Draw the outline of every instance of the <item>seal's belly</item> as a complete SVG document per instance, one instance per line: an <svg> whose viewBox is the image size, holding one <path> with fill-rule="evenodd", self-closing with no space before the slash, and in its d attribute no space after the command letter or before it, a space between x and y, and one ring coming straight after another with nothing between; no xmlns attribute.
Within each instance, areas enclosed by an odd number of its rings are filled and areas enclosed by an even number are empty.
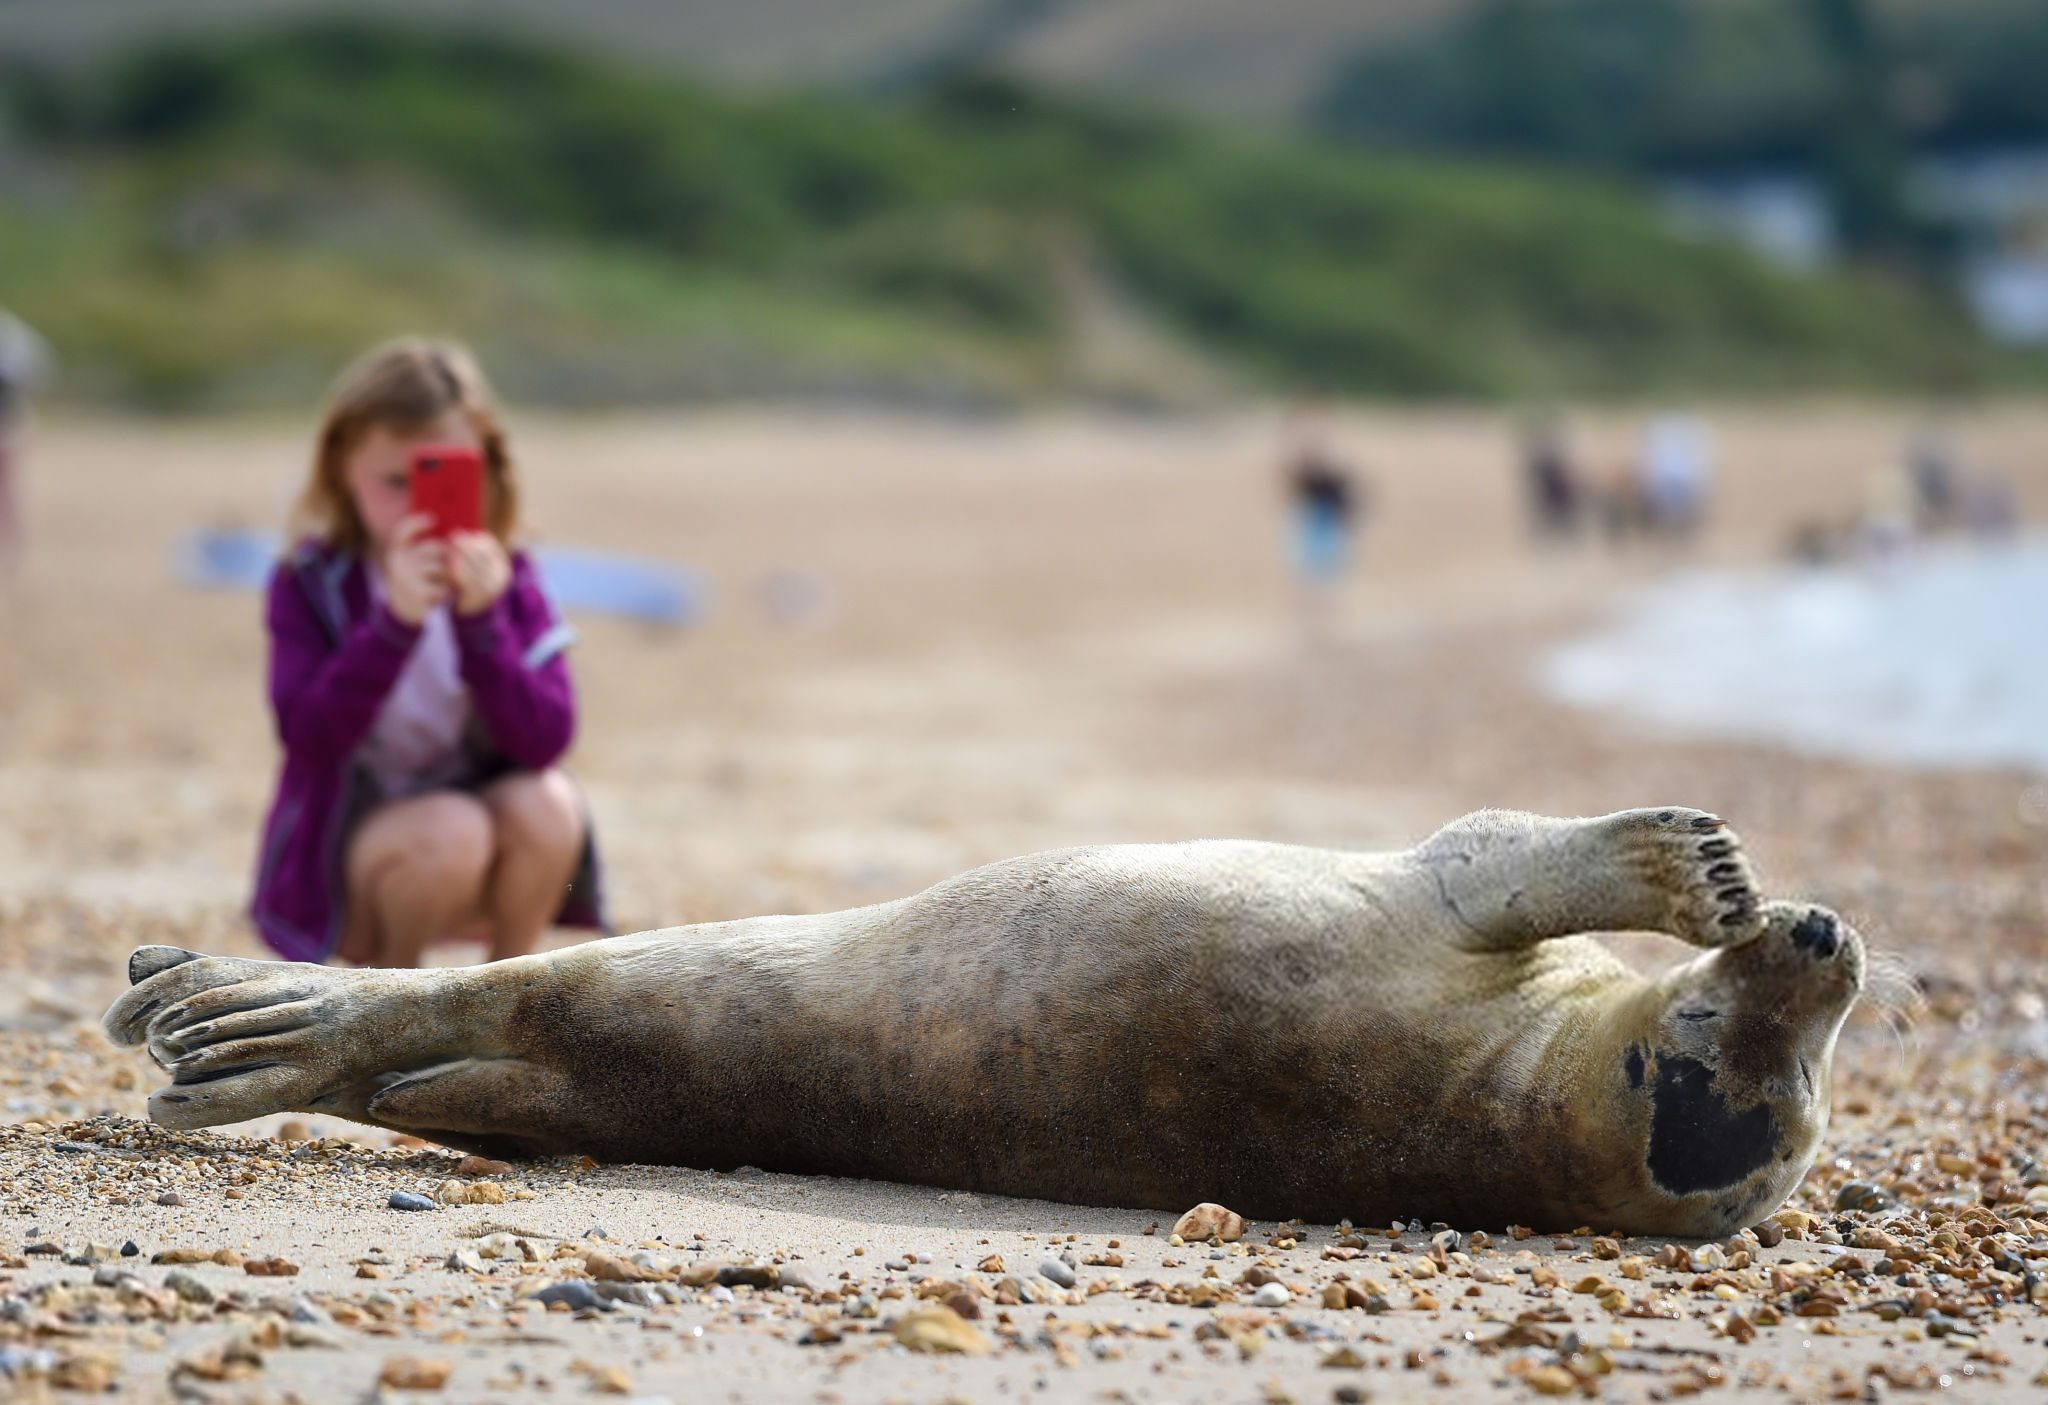
<svg viewBox="0 0 2048 1405"><path fill-rule="evenodd" d="M580 1020L546 1008L563 987L543 992L519 1022L536 1036L617 1043L609 1065L635 1069L630 1085L589 1091L631 1101L595 1120L617 1130L609 1157L859 1175L1095 1203L1121 1198L1166 1207L1220 1197L1252 1214L1360 1216L1379 1206L1439 1204L1449 1172L1511 1152L1517 1113L1498 1094L1516 1044L1499 1007L1519 986L1500 958L1455 954L1425 921L1405 921L1352 880L1344 857L1262 844L1174 848L1170 867L1143 850L1079 851L985 871L897 904L820 917L768 919L593 944L578 953L604 999L572 998Z"/></svg>

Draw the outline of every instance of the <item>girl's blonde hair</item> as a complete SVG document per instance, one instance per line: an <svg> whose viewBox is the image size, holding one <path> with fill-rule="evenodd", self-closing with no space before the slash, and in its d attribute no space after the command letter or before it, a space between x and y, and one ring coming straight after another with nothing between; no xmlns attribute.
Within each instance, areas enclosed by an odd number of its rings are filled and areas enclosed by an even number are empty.
<svg viewBox="0 0 2048 1405"><path fill-rule="evenodd" d="M334 549L360 553L367 545L367 534L345 479L348 458L369 430L380 427L401 433L422 432L453 410L462 413L481 443L485 466L485 526L507 545L518 528L518 488L508 445L488 384L471 354L457 343L405 337L374 348L344 372L330 398L317 438L312 474L290 517L293 537L315 537Z"/></svg>

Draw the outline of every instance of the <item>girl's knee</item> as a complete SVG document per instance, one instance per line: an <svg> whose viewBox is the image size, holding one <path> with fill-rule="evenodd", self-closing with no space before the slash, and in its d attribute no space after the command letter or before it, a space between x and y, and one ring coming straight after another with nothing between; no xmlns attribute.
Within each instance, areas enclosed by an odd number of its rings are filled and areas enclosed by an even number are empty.
<svg viewBox="0 0 2048 1405"><path fill-rule="evenodd" d="M471 796L452 793L438 793L403 802L406 810L393 813L373 831L367 830L361 838L371 851L363 856L368 868L390 874L403 874L409 881L478 883L493 857L494 831L491 814Z"/></svg>
<svg viewBox="0 0 2048 1405"><path fill-rule="evenodd" d="M551 768L538 772L521 772L494 783L485 793L496 828L497 847L516 846L536 847L552 851L573 849L582 842L584 825L580 796L570 779L559 769Z"/></svg>

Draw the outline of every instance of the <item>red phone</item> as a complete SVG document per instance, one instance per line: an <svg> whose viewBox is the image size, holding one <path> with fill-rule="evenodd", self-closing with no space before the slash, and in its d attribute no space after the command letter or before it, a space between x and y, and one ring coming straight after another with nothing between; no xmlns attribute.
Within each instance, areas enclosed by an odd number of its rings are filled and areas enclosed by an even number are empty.
<svg viewBox="0 0 2048 1405"><path fill-rule="evenodd" d="M450 445L420 445L410 455L410 510L433 519L427 535L443 539L455 532L478 532L483 530L483 461L480 452L467 447Z"/></svg>

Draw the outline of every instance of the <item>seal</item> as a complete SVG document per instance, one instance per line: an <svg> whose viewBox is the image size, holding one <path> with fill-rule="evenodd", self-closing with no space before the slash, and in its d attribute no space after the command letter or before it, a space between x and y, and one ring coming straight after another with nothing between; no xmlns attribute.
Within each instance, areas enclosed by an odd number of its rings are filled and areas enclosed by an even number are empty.
<svg viewBox="0 0 2048 1405"><path fill-rule="evenodd" d="M607 1160L864 1177L1081 1203L1166 1208L1216 1200L1258 1217L1385 1223L1392 1217L1713 1237L1761 1220L1805 1175L1826 1127L1834 1040L1865 979L1862 941L1825 908L1760 899L1740 843L1718 817L1674 806L1572 820L1490 810L1466 816L1406 852L1365 854L1233 840L1053 851L983 867L898 901L826 915L778 916L641 933L465 969L348 970L140 947L105 1026L117 1043L143 1044L172 1080L149 1098L155 1121L186 1129L288 1110L340 1115L502 1158L579 1151ZM1660 976L1638 975L1586 933L1665 931L1703 950Z"/></svg>

